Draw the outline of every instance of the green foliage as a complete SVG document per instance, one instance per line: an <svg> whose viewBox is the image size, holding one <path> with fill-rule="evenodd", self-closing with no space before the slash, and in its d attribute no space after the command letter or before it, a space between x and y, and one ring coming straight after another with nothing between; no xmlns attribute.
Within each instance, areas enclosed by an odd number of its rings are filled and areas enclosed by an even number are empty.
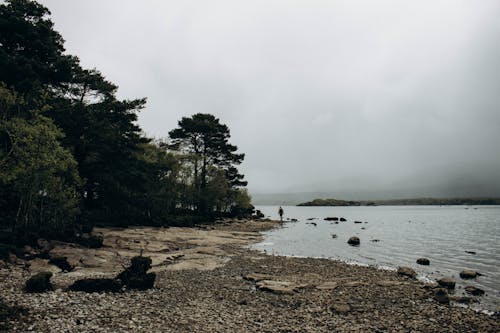
<svg viewBox="0 0 500 333"><path fill-rule="evenodd" d="M41 110L27 110L23 100L3 86L0 86L0 102L3 112L0 124L1 149L0 150L0 183L3 190L0 203L2 210L11 218L6 221L4 216L2 224L10 221L12 228L22 234L27 230L39 232L64 232L72 228L72 224L78 211L78 202L77 187L81 184L76 168L76 163L70 153L60 145L59 140L63 134L56 127L50 119L42 115ZM28 117L19 117L18 112Z"/></svg>

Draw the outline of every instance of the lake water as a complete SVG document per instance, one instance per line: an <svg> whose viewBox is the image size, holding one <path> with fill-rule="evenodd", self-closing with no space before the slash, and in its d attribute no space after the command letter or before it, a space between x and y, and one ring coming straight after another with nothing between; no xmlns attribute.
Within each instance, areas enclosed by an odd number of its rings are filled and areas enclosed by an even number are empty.
<svg viewBox="0 0 500 333"><path fill-rule="evenodd" d="M500 206L387 206L365 207L306 207L284 206L285 219L297 219L297 222L287 222L280 228L266 232L264 241L255 245L256 249L280 255L330 258L345 261L388 268L396 268L400 266L408 266L413 268L419 273L419 277L437 279L447 275L457 280L456 294L463 294L464 286L473 285L486 291L486 295L479 298L481 302L472 307L496 311L500 309ZM458 275L464 268L479 271L483 275L473 280L462 280ZM277 206L257 206L268 218L279 219ZM361 243L359 247L349 246L346 241L352 236L360 237ZM348 221L337 223L324 221L324 217L344 217ZM416 265L416 260L422 257L429 258L430 266ZM363 221L356 225L354 221ZM472 250L475 254L466 253ZM311 222L317 223L315 227Z"/></svg>

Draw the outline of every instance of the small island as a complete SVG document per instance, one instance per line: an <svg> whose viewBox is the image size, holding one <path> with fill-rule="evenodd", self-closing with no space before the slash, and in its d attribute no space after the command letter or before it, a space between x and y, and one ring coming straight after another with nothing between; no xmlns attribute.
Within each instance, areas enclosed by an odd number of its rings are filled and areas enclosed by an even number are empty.
<svg viewBox="0 0 500 333"><path fill-rule="evenodd" d="M401 199L379 200L349 201L336 199L330 198L332 199L314 199L314 200L298 204L297 206L392 206L415 205L500 205L500 198L423 198Z"/></svg>

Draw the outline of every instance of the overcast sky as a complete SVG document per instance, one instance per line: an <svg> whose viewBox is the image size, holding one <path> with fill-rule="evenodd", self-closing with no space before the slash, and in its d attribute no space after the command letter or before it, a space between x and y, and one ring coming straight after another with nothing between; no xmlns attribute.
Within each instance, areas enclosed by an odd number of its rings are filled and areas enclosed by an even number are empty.
<svg viewBox="0 0 500 333"><path fill-rule="evenodd" d="M148 97L147 108L141 113L139 123L149 136L165 137L181 117L200 112L214 114L230 127L233 141L247 157L240 168L247 178L252 193L325 191L351 191L355 193L401 189L420 195L500 195L500 0L360 1L255 1L154 1L94 0L90 1L44 0L44 4L51 10L55 28L65 37L67 51L78 56L85 67L96 68L120 87L119 94L122 98Z"/></svg>

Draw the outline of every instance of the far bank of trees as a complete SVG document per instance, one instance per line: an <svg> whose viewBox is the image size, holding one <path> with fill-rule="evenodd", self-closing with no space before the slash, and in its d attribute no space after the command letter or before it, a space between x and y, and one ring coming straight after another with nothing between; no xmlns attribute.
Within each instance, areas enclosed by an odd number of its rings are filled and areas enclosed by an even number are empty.
<svg viewBox="0 0 500 333"><path fill-rule="evenodd" d="M3 235L31 238L47 235L65 237L95 224L124 226L133 224L154 225L189 225L219 216L237 216L251 213L252 208L244 179L237 168L244 158L230 142L230 130L213 115L202 113L182 118L166 140L156 141L144 136L136 122L138 113L145 105L146 99L121 100L116 97L117 86L107 80L95 69L82 68L77 57L65 53L62 36L54 30L48 9L36 2L25 0L9 0L0 5L0 227Z"/></svg>

